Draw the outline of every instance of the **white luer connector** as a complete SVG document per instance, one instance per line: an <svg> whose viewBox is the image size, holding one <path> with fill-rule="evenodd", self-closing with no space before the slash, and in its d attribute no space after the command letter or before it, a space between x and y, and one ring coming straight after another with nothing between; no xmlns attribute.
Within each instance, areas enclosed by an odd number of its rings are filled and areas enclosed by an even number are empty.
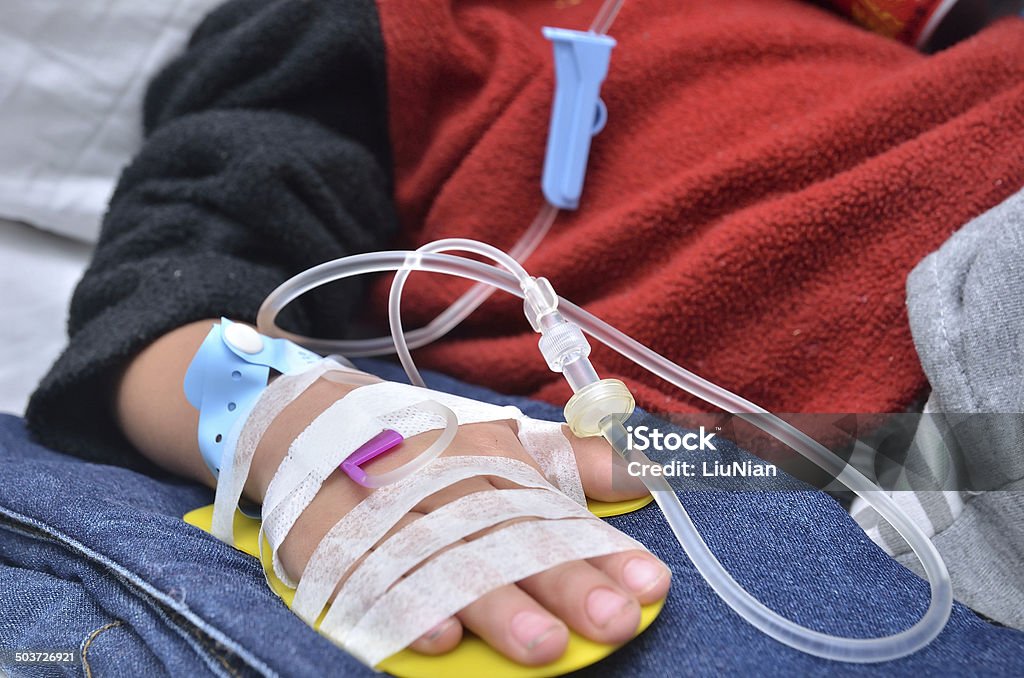
<svg viewBox="0 0 1024 678"><path fill-rule="evenodd" d="M623 422L634 412L635 400L623 382L612 379L600 379L589 360L591 349L590 343L578 325L565 319L557 309L558 297L546 278L530 278L521 284L524 295L524 311L533 329L541 335L538 345L549 369L564 376L575 394L564 408L566 421L575 435L585 437L602 435L601 422L610 415Z"/></svg>
<svg viewBox="0 0 1024 678"><path fill-rule="evenodd" d="M520 287L524 294L524 312L534 331L540 333L542 332L542 320L553 314L557 314L558 297L550 283L545 277L536 278L532 276L520 281Z"/></svg>
<svg viewBox="0 0 1024 678"><path fill-rule="evenodd" d="M573 323L564 320L558 313L546 317L544 321L554 320L554 322L545 322L541 329L541 336L538 343L540 349L550 369L555 372L563 372L575 363L587 360L591 351L591 347L581 329Z"/></svg>

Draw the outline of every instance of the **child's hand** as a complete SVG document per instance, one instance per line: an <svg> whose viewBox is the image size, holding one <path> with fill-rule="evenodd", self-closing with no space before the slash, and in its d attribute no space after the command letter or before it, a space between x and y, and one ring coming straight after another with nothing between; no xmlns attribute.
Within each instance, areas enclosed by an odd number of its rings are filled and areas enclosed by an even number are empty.
<svg viewBox="0 0 1024 678"><path fill-rule="evenodd" d="M520 663L534 665L548 663L563 654L568 639L567 626L596 642L617 643L631 639L640 621L640 606L666 596L670 578L669 570L648 552L634 551L565 564L488 593L412 644L413 649L435 655L456 647L465 628L471 630L503 654ZM117 413L126 435L146 456L172 471L215 485L199 453L195 434L199 417L183 398L182 379L189 363L213 320L181 327L158 340L135 359L121 379L117 395ZM318 415L352 388L321 379L288 407L273 423L258 447L244 493L258 503L293 439ZM307 509L303 512L278 551L288 575L297 580L317 545L330 528L371 491L359 486L338 470L328 479ZM640 481L618 473L612 488L613 453L601 439L571 439L586 494L593 499L612 501L642 496L646 491ZM502 455L536 466L519 442L513 421L463 425L445 455ZM429 497L391 531L461 496L486 489L510 487L506 481L478 477L459 482ZM371 463L366 469L373 474L397 467L421 452L437 434L428 433L407 440L401 447Z"/></svg>
<svg viewBox="0 0 1024 678"><path fill-rule="evenodd" d="M640 605L656 601L667 594L670 578L668 569L649 553L634 551L565 564L483 596L413 644L413 649L430 654L444 653L457 645L466 627L508 657L524 664L543 664L560 657L568 639L567 626L596 642L621 643L633 637L640 620ZM338 470L327 480L309 507L303 512L278 552L288 574L297 581L315 548L330 528L346 513L370 493ZM280 416L263 439L255 457L246 493L259 502L291 441L322 411L352 388L321 380ZM612 489L613 452L601 439L572 439L585 491L592 498L610 501L639 497L647 491L634 478L632 486L618 476ZM462 426L445 456L472 455L511 457L537 467L518 440L513 421L500 421ZM416 518L467 494L492 488L514 487L506 481L479 477L462 481L429 497L393 528L389 535ZM371 463L367 470L375 474L398 467L422 451L437 434L427 433L404 442L401 447Z"/></svg>

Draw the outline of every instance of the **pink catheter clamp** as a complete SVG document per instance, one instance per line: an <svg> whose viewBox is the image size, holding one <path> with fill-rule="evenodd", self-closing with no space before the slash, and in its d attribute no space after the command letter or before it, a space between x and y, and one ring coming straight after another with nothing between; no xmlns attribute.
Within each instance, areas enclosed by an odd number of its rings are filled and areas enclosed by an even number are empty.
<svg viewBox="0 0 1024 678"><path fill-rule="evenodd" d="M401 444L405 439L400 433L392 429L385 429L358 448L340 464L341 469L356 483L366 488L375 489L397 482L409 476L427 465L443 453L451 443L457 433L458 423L455 413L449 408L436 401L428 400L412 406L445 419L445 426L440 436L417 457L396 469L380 474L368 474L361 466L387 453Z"/></svg>

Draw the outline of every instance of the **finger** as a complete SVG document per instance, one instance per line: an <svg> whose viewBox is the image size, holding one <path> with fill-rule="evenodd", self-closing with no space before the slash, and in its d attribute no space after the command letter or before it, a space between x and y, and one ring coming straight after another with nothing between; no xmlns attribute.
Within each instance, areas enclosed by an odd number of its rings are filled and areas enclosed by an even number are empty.
<svg viewBox="0 0 1024 678"><path fill-rule="evenodd" d="M624 589L632 594L644 605L663 599L668 593L671 581L671 573L667 566L650 553L635 550L589 559L589 563L604 573Z"/></svg>
<svg viewBox="0 0 1024 678"><path fill-rule="evenodd" d="M457 616L464 626L478 635L491 646L512 660L530 666L542 665L555 660L564 653L568 640L568 629L563 623L517 586L507 585L494 590L463 609Z"/></svg>
<svg viewBox="0 0 1024 678"><path fill-rule="evenodd" d="M463 631L462 625L455 617L448 617L409 646L415 651L429 655L436 655L445 653L455 648L462 639Z"/></svg>
<svg viewBox="0 0 1024 678"><path fill-rule="evenodd" d="M585 493L588 497L601 501L612 502L638 498L646 495L648 491L640 478L628 474L626 463L603 438L597 437L580 438L571 433L568 426L563 426L563 432L569 441L574 453Z"/></svg>
<svg viewBox="0 0 1024 678"><path fill-rule="evenodd" d="M578 632L591 640L606 643L622 643L633 637L640 623L640 607L636 598L623 589L608 575L584 561L576 561L555 567L521 581L518 585L536 600Z"/></svg>

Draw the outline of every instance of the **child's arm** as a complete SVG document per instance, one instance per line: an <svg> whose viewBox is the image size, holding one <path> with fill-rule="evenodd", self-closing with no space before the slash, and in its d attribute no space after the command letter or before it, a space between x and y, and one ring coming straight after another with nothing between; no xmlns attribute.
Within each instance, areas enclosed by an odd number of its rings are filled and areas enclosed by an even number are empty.
<svg viewBox="0 0 1024 678"><path fill-rule="evenodd" d="M158 466L214 487L217 483L200 455L197 441L198 413L186 400L182 386L184 375L193 357L213 324L220 320L211 319L189 324L168 333L146 348L128 365L116 389L115 405L118 423L132 445ZM349 386L326 380L318 380L273 422L254 458L246 491L249 499L260 504L265 489L293 439L326 408L351 390Z"/></svg>
<svg viewBox="0 0 1024 678"><path fill-rule="evenodd" d="M668 571L649 554L625 553L566 564L487 594L411 645L415 649L432 654L449 651L459 640L465 625L507 656L527 664L543 664L561 655L567 640L566 624L596 641L618 643L630 638L639 620L639 602L648 603L663 597L669 584ZM196 439L198 415L185 399L181 385L186 369L214 321L206 320L173 330L142 351L130 364L117 386L117 417L131 443L155 464L214 486L214 480L201 457ZM320 379L279 415L261 439L254 457L244 494L259 504L291 441L326 408L347 393L351 387ZM326 480L277 551L285 568L294 579L298 579L320 541L340 518L371 492L355 484L344 474L336 471ZM501 455L532 464L509 422L500 421L461 426L446 455ZM572 440L587 495L611 501L644 493L641 484L632 492L611 483L611 453L599 439ZM463 496L495 488L486 478L470 478L428 498L407 515L406 522ZM418 454L427 443L419 436L407 440L398 450L371 464L373 474L388 470Z"/></svg>

